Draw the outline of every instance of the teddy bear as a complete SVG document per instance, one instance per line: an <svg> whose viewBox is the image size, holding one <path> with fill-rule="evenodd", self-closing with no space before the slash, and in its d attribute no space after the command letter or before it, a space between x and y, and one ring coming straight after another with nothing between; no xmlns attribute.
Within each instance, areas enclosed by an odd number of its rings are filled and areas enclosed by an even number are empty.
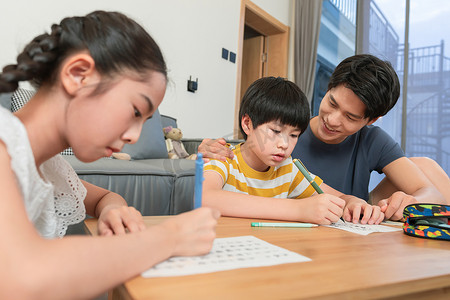
<svg viewBox="0 0 450 300"><path fill-rule="evenodd" d="M122 152L116 152L112 154L112 157L120 160L131 160L131 156L129 154Z"/></svg>
<svg viewBox="0 0 450 300"><path fill-rule="evenodd" d="M186 151L184 146L181 140L183 136L181 129L172 127L173 126L168 126L163 128L164 135L166 139L165 141L168 153L170 159L178 159L178 158L194 160L197 158L197 154L190 154Z"/></svg>

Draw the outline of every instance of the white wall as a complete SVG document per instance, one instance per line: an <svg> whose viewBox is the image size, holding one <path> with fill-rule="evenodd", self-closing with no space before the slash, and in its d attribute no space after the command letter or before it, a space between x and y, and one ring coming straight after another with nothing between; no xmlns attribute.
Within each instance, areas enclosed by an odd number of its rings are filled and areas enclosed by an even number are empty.
<svg viewBox="0 0 450 300"><path fill-rule="evenodd" d="M0 39L2 43L0 50L0 66L15 63L15 57L30 40L39 34L49 30L51 24L57 23L66 16L83 15L93 10L113 10L123 12L136 20L147 29L162 49L169 71L169 83L165 98L160 107L160 112L177 118L179 127L183 130L184 136L189 138L231 136L233 128L234 108L236 91L237 65L221 58L221 51L223 47L236 53L238 46L240 7L240 0L135 0L131 1L115 0L91 0L65 1L43 0L38 1L16 0L3 5L0 12ZM253 2L288 26L290 22L290 4L292 0L256 0ZM187 92L187 79L191 76L198 79L198 89L196 93Z"/></svg>
<svg viewBox="0 0 450 300"><path fill-rule="evenodd" d="M284 24L290 26L291 22L291 18L290 14L291 8L291 2L295 0L250 0L255 4L267 12L272 16Z"/></svg>

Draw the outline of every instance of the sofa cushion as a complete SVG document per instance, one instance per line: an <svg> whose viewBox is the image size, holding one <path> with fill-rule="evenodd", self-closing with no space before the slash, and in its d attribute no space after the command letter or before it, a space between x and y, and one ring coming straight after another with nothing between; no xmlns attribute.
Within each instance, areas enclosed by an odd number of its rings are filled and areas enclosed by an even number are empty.
<svg viewBox="0 0 450 300"><path fill-rule="evenodd" d="M177 119L174 118L166 115L161 115L161 120L162 128L164 128L168 126L172 126L173 128L177 128Z"/></svg>
<svg viewBox="0 0 450 300"><path fill-rule="evenodd" d="M1 106L9 110L11 110L11 93L1 93L0 96L0 106Z"/></svg>
<svg viewBox="0 0 450 300"><path fill-rule="evenodd" d="M64 157L74 168L79 175L93 174L100 175L140 175L169 176L174 176L174 165L180 165L172 161L176 160L162 159L154 159L130 161L124 160L118 160L106 158L101 158L95 161L89 163L85 163L79 160L74 156L70 156L68 157Z"/></svg>
<svg viewBox="0 0 450 300"><path fill-rule="evenodd" d="M122 152L129 154L133 160L142 159L147 159L168 158L168 155L161 123L161 118L160 114L158 110L156 110L152 117L145 122L142 128L141 134L138 140L135 144L127 144L123 147Z"/></svg>

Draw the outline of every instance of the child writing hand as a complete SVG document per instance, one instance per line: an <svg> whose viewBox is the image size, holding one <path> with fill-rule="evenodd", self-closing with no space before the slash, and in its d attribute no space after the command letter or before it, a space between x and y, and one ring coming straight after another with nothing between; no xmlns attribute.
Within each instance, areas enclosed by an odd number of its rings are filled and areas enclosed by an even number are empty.
<svg viewBox="0 0 450 300"><path fill-rule="evenodd" d="M167 78L166 66L160 48L142 27L121 13L97 11L82 17L66 18L52 28L51 33L37 36L17 58L17 64L5 67L0 75L0 92L13 92L21 81L31 81L37 88L37 92L22 109L14 114L0 107L0 235L2 239L0 246L0 299L91 299L173 255L198 255L208 253L215 237L215 226L220 213L213 209L203 208L171 218L160 224L145 229L140 213L127 205L121 196L80 180L72 168L58 153L71 146L76 157L85 162L90 162L119 151L125 143L134 143L139 137L143 123L153 114L164 97ZM103 237L70 236L63 238L68 225L83 221L85 213L98 218L98 230Z"/></svg>
<svg viewBox="0 0 450 300"><path fill-rule="evenodd" d="M247 90L242 100L239 115L241 122L239 126L246 142L236 146L233 152L234 156L223 161L211 158L204 168L204 176L203 205L219 209L223 215L229 216L272 219L328 224L338 221L341 216L347 221L375 224L379 223L385 218L379 207L367 204L364 200L340 193L323 183L319 177L312 176L324 192L323 194L316 194L314 189L293 163L291 154L299 136L306 129L309 119L309 105L303 92L293 83L281 78L267 77L255 81ZM360 221L360 214L364 215Z"/></svg>

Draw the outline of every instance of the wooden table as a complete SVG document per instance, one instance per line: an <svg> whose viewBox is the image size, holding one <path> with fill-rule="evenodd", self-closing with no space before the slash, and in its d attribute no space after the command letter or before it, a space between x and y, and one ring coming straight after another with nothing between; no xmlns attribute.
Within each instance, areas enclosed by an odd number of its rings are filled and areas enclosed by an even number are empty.
<svg viewBox="0 0 450 300"><path fill-rule="evenodd" d="M309 262L285 264L266 267L240 269L197 275L161 278L144 278L139 276L114 289L113 299L317 299L377 299L381 298L400 299L450 299L450 242L417 238L405 235L402 231L386 233L374 233L364 236L336 229L324 227L306 228L252 228L250 222L263 220L221 217L217 229L217 237L226 237L252 235L273 244L298 253L313 260ZM168 217L144 217L147 226L155 224ZM96 232L96 220L92 219L85 222L90 233Z"/></svg>

